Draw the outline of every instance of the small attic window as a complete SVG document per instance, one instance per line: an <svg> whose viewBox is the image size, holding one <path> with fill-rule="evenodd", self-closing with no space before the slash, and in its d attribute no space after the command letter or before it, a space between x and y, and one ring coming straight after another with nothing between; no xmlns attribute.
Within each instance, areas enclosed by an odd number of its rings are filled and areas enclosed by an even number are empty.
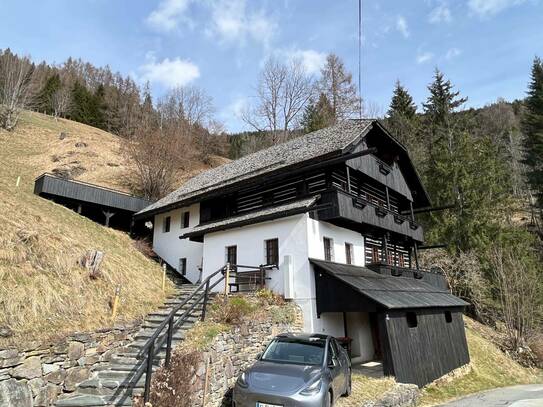
<svg viewBox="0 0 543 407"><path fill-rule="evenodd" d="M407 324L409 328L416 328L418 325L417 316L415 312L407 312L406 314L406 318Z"/></svg>

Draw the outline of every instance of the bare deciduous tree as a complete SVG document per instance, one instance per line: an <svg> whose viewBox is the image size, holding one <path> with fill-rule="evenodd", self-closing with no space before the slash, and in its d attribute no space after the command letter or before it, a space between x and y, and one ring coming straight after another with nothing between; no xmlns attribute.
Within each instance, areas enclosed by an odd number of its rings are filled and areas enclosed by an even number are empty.
<svg viewBox="0 0 543 407"><path fill-rule="evenodd" d="M287 64L282 63L271 57L266 63L258 79L256 105L248 108L242 112L242 120L257 131L270 132L272 136L272 141L275 145L282 136L286 136L287 132L296 126L301 117L303 110L314 94L315 88L313 79L307 74L300 61L294 60Z"/></svg>
<svg viewBox="0 0 543 407"><path fill-rule="evenodd" d="M211 117L214 112L212 98L206 94L204 90L194 86L179 86L169 91L167 95L159 102L158 109L163 120L176 120L180 122L184 121L190 126L197 125L206 126Z"/></svg>
<svg viewBox="0 0 543 407"><path fill-rule="evenodd" d="M187 156L186 145L180 136L170 130L158 129L152 130L140 128L134 136L124 141L124 151L133 171L129 175L131 188L149 199L157 200L163 197L173 189L177 172L182 165Z"/></svg>
<svg viewBox="0 0 543 407"><path fill-rule="evenodd" d="M28 106L31 98L32 86L32 75L35 67L27 57L20 57L13 55L9 49L0 54L0 126L8 131L14 129L17 124L21 111Z"/></svg>
<svg viewBox="0 0 543 407"><path fill-rule="evenodd" d="M64 117L66 113L70 110L72 100L71 99L71 94L70 89L66 87L62 87L53 93L51 97L51 103L54 110L54 115L56 119L59 117Z"/></svg>
<svg viewBox="0 0 543 407"><path fill-rule="evenodd" d="M320 91L325 94L332 106L332 109L336 120L343 120L347 118L355 116L361 109L361 100L356 89L355 85L352 81L352 74L347 71L342 60L336 54L328 54L325 66L321 69L321 78L319 82Z"/></svg>

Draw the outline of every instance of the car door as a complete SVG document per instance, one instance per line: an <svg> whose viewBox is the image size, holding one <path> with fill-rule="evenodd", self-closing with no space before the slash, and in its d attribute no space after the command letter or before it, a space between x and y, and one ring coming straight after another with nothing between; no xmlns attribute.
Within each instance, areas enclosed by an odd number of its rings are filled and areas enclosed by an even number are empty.
<svg viewBox="0 0 543 407"><path fill-rule="evenodd" d="M349 362L348 356L344 349L340 346L335 338L332 338L331 341L332 347L337 357L339 363L338 367L340 371L340 390L342 394L345 389L348 382Z"/></svg>
<svg viewBox="0 0 543 407"><path fill-rule="evenodd" d="M328 357L327 363L328 367L331 377L331 381L333 393L335 398L342 394L344 385L342 381L344 375L342 372L341 365L337 353L334 349L333 343L333 339L331 339L328 344L327 355L328 353L327 359Z"/></svg>

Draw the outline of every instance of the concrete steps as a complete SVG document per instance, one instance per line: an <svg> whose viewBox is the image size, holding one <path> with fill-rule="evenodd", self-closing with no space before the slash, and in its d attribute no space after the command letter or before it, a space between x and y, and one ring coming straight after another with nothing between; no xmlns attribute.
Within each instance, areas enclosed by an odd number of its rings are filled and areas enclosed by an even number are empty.
<svg viewBox="0 0 543 407"><path fill-rule="evenodd" d="M109 362L103 364L94 369L92 377L78 384L75 392L69 397L57 401L55 405L60 407L132 406L132 394L142 394L145 383L145 372L137 382L133 380L134 373L142 366L142 358L138 354L158 327L170 313L172 309L182 303L194 290L196 286L188 284L176 286L175 295L167 299L163 305L146 317L139 332L135 336L133 341L113 355ZM173 331L172 348L182 342L185 336L185 332L201 318L201 305L198 304L183 324ZM153 360L153 371L156 371L166 356L166 343L163 344ZM190 301L176 313L177 317L182 316L195 302ZM164 336L168 329L165 328L160 338Z"/></svg>

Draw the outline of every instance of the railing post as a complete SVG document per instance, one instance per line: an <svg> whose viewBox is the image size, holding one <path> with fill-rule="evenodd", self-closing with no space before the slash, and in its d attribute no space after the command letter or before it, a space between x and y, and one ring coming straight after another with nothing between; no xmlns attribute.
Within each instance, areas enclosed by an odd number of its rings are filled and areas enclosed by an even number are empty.
<svg viewBox="0 0 543 407"><path fill-rule="evenodd" d="M154 354L154 345L155 345L154 341L152 341L148 351L147 360L147 366L145 382L144 393L144 403L148 403L150 396L150 386L152 373L152 369Z"/></svg>
<svg viewBox="0 0 543 407"><path fill-rule="evenodd" d="M168 325L167 338L167 344L166 353L165 366L168 367L170 363L171 353L171 348L173 333L173 316L169 321Z"/></svg>
<svg viewBox="0 0 543 407"><path fill-rule="evenodd" d="M202 310L201 321L205 321L207 303L208 301L209 291L209 287L210 281L209 279L206 283Z"/></svg>
<svg viewBox="0 0 543 407"><path fill-rule="evenodd" d="M224 290L224 294L225 296L228 295L229 284L230 276L230 265L229 261L226 265L225 284Z"/></svg>
<svg viewBox="0 0 543 407"><path fill-rule="evenodd" d="M265 285L265 273L264 269L262 265L261 264L259 268L260 270L260 289L263 289Z"/></svg>

